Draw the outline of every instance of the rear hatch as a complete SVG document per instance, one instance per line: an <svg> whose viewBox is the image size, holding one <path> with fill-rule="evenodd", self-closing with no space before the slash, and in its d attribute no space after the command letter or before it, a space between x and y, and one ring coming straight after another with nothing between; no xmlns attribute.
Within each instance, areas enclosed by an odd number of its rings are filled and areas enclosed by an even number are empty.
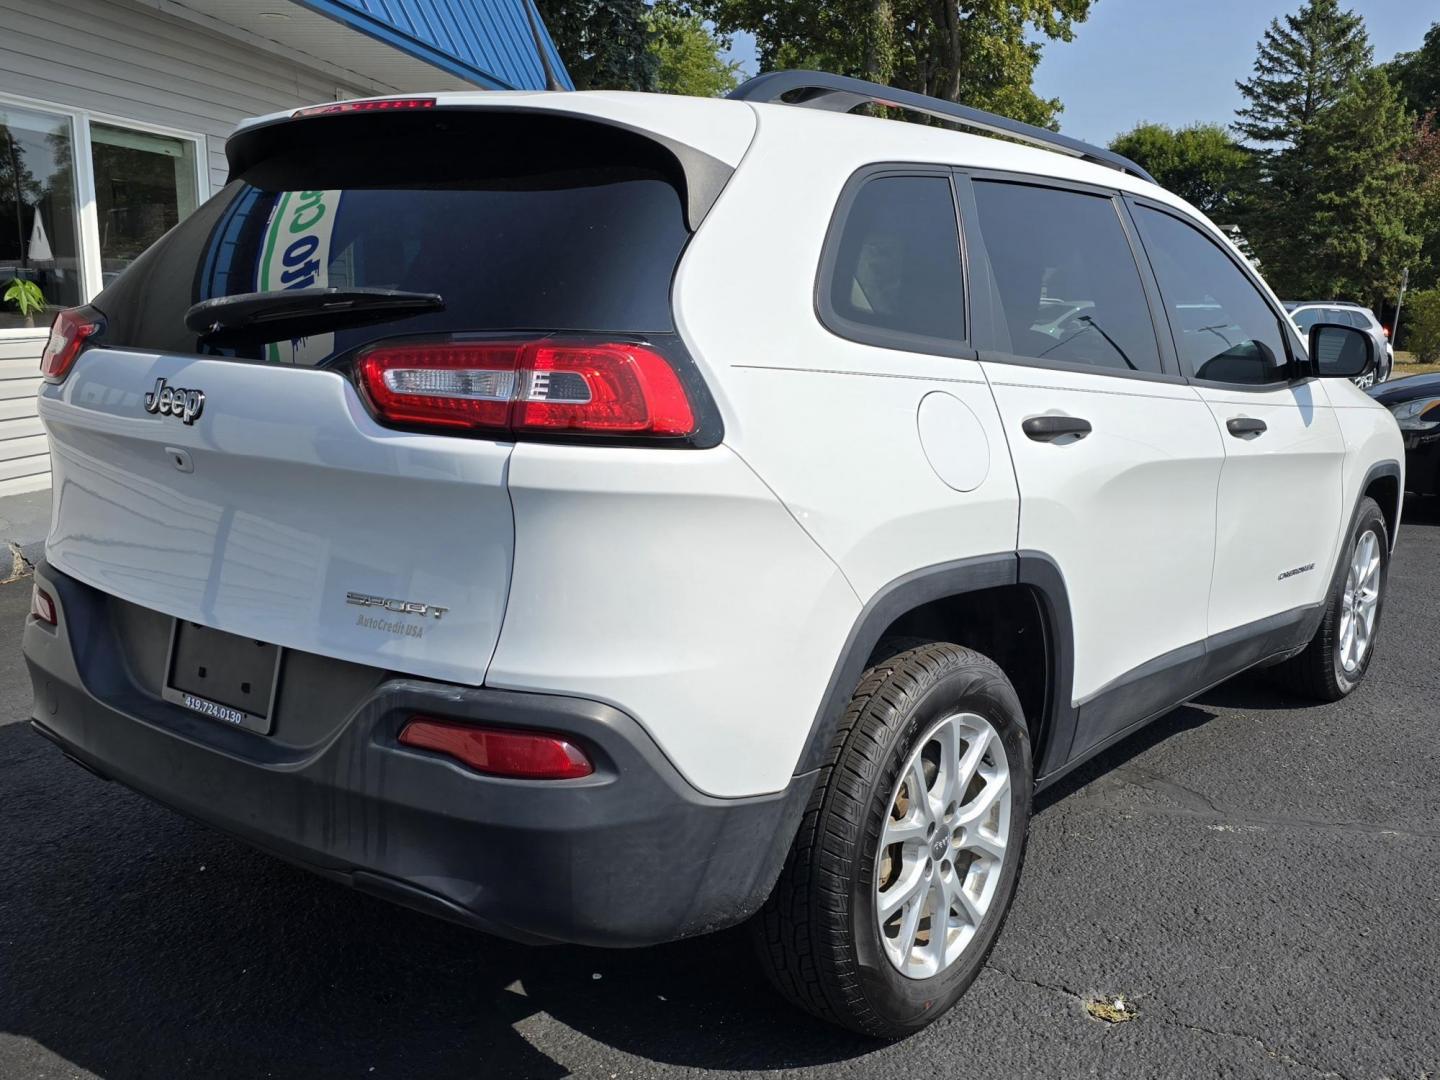
<svg viewBox="0 0 1440 1080"><path fill-rule="evenodd" d="M387 348L399 395L422 393L436 350L515 354L523 360L481 367L534 367L534 342L592 340L639 343L671 358L692 393L694 376L675 337L669 300L671 278L698 215L729 171L719 163L606 121L512 108L436 108L433 102L415 108L334 112L263 125L231 140L232 178L224 189L155 245L74 317L95 330L69 368L41 390L41 411L53 448L54 510L46 557L60 570L115 596L177 618L261 641L435 678L478 685L494 650L507 600L515 534L505 471L518 429L441 415L474 405L498 384L571 387L562 376L540 381L527 371L441 373L452 398L399 397L427 408L392 411L365 389L364 357ZM539 436L604 442L612 435L566 431L573 405L530 406L552 429ZM361 297L361 309L340 314L309 298L322 288ZM379 289L411 298L392 310L373 300ZM301 306L271 322L276 295ZM223 298L259 293L255 311ZM704 162L709 194L695 180L695 161Z"/></svg>

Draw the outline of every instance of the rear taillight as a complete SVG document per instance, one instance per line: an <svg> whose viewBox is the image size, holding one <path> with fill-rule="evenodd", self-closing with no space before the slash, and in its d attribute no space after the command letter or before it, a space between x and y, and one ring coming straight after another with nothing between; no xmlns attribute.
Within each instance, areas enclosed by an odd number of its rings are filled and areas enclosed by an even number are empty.
<svg viewBox="0 0 1440 1080"><path fill-rule="evenodd" d="M77 358L86 346L90 338L102 328L103 322L98 312L88 306L62 310L55 318L41 360L41 372L46 380L55 383L63 381Z"/></svg>
<svg viewBox="0 0 1440 1080"><path fill-rule="evenodd" d="M408 721L398 737L401 745L438 752L482 773L518 779L546 780L577 779L593 774L594 767L584 752L571 742L557 735L534 731L486 727L457 722L418 717Z"/></svg>
<svg viewBox="0 0 1440 1080"><path fill-rule="evenodd" d="M58 624L55 602L51 596L37 584L32 586L32 594L29 614L38 621L53 627Z"/></svg>
<svg viewBox="0 0 1440 1080"><path fill-rule="evenodd" d="M571 342L549 339L536 342L442 342L379 346L363 353L355 364L360 383L379 419L393 424L491 432L519 437L532 433L684 438L697 428L695 409L671 361L649 346L619 342Z"/></svg>

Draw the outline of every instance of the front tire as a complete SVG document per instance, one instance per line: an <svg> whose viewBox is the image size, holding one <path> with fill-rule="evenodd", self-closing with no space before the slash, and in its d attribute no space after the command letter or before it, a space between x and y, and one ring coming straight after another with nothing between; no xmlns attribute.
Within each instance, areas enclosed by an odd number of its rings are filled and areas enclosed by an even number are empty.
<svg viewBox="0 0 1440 1080"><path fill-rule="evenodd" d="M1031 805L1031 749L1023 713L1013 688L995 663L975 652L949 643L931 643L902 651L867 670L853 695L776 888L754 925L762 963L781 994L817 1016L865 1034L890 1039L904 1037L934 1021L959 998L978 974L999 933L1018 881Z"/></svg>
<svg viewBox="0 0 1440 1080"><path fill-rule="evenodd" d="M1283 682L1298 692L1322 702L1335 702L1349 695L1363 679L1373 657L1379 629L1389 565L1388 531L1381 508L1368 496L1361 501L1338 580L1334 583L1320 627L1304 651L1274 669Z"/></svg>

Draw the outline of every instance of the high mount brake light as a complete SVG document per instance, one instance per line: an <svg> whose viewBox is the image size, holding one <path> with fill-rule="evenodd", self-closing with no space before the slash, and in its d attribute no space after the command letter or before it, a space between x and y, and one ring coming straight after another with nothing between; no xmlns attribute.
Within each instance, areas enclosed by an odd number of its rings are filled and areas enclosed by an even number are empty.
<svg viewBox="0 0 1440 1080"><path fill-rule="evenodd" d="M363 353L355 364L361 387L378 417L389 424L506 433L522 438L527 433L561 433L672 438L693 435L697 426L694 408L671 362L652 348L634 343L548 340L524 342L422 343L375 347Z"/></svg>
<svg viewBox="0 0 1440 1080"><path fill-rule="evenodd" d="M436 98L415 98L389 98L342 102L299 109L292 113L292 118L358 112L403 111L430 109L436 106Z"/></svg>
<svg viewBox="0 0 1440 1080"><path fill-rule="evenodd" d="M96 311L87 307L63 309L56 317L41 358L40 369L45 380L54 383L63 381L90 338L102 328L103 322Z"/></svg>
<svg viewBox="0 0 1440 1080"><path fill-rule="evenodd" d="M593 774L594 766L581 749L561 736L535 731L484 727L471 724L413 716L399 733L398 741L405 746L434 751L450 757L479 772L518 779L545 780L577 779Z"/></svg>

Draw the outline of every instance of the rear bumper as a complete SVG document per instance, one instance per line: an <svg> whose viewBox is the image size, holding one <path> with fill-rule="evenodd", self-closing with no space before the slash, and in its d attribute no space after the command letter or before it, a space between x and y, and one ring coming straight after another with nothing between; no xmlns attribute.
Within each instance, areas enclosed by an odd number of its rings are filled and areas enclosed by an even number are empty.
<svg viewBox="0 0 1440 1080"><path fill-rule="evenodd" d="M281 695L294 692L289 716L280 705L273 737L234 729L167 702L154 693L154 674L135 670L134 650L116 634L115 600L41 563L35 578L58 602L58 631L28 619L23 648L35 691L33 726L87 768L283 857L370 893L516 940L622 946L651 944L719 929L751 916L771 891L815 778L798 776L783 793L747 799L718 799L701 794L684 780L635 720L605 705L576 698L471 688L374 672L372 681L346 674L355 691L345 709L318 722L313 714L324 693L284 684L293 669L287 657ZM438 756L398 746L396 736L403 721L416 713L565 732L584 747L596 763L596 774L576 781L536 782L484 777Z"/></svg>

